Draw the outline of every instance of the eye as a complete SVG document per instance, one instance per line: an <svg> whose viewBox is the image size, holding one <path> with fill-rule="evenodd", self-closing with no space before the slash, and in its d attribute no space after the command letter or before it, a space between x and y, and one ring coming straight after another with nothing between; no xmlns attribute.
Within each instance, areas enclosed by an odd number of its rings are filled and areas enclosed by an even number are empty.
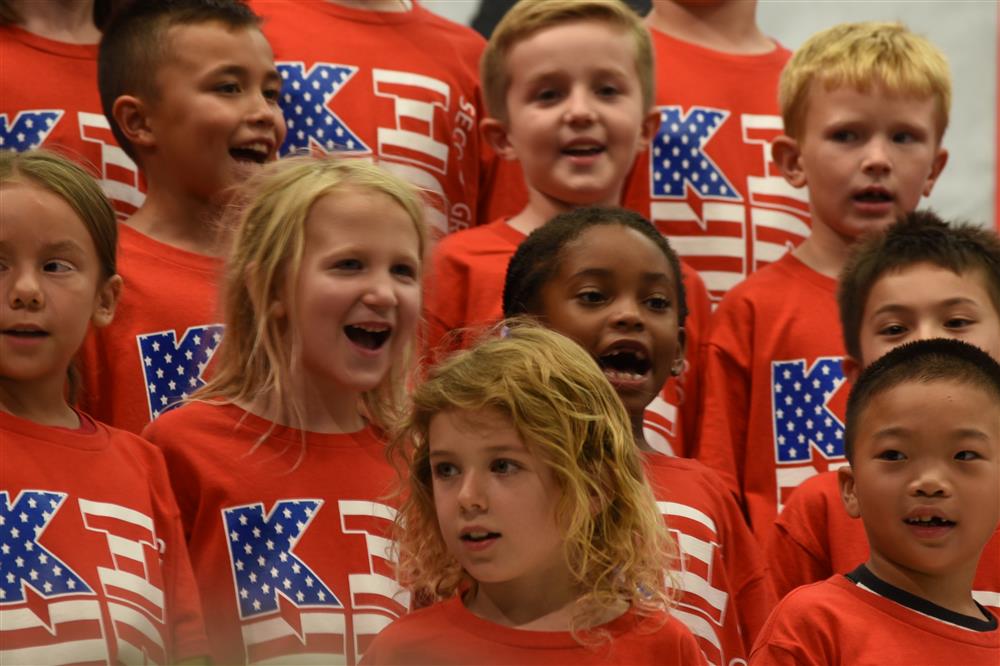
<svg viewBox="0 0 1000 666"><path fill-rule="evenodd" d="M459 472L458 468L454 464L447 462L440 462L433 465L432 471L434 478L445 479L456 476Z"/></svg>
<svg viewBox="0 0 1000 666"><path fill-rule="evenodd" d="M588 289L577 293L575 297L577 301L584 305L598 305L607 301L606 296L600 291L592 289Z"/></svg>
<svg viewBox="0 0 1000 666"><path fill-rule="evenodd" d="M894 133L892 137L893 142L903 144L907 144L917 142L923 140L923 136L915 132L909 130L905 130Z"/></svg>
<svg viewBox="0 0 1000 666"><path fill-rule="evenodd" d="M262 93L265 98L266 99L271 102L277 103L280 98L281 91L280 87L278 88L268 88L263 90Z"/></svg>
<svg viewBox="0 0 1000 666"><path fill-rule="evenodd" d="M976 322L963 316L957 316L949 318L945 322L945 327L951 329L962 329L972 325Z"/></svg>
<svg viewBox="0 0 1000 666"><path fill-rule="evenodd" d="M521 469L521 466L517 463L509 459L497 459L492 462L490 468L491 471L497 474L504 475L510 475Z"/></svg>
<svg viewBox="0 0 1000 666"><path fill-rule="evenodd" d="M897 450L892 449L888 449L879 453L876 457L881 460L890 461L901 461L905 459L905 455L901 452Z"/></svg>
<svg viewBox="0 0 1000 666"><path fill-rule="evenodd" d="M840 129L841 130L836 130L831 133L830 138L835 142L846 143L854 141L858 139L858 135L854 130Z"/></svg>
<svg viewBox="0 0 1000 666"><path fill-rule="evenodd" d="M961 461L970 461L980 459L983 457L975 451L969 450L962 450L955 454L955 459Z"/></svg>
<svg viewBox="0 0 1000 666"><path fill-rule="evenodd" d="M391 272L395 275L409 279L416 279L418 274L417 268L411 264L403 263L392 265Z"/></svg>
<svg viewBox="0 0 1000 666"><path fill-rule="evenodd" d="M658 312L667 312L671 307L671 300L662 296L653 296L646 299L645 304L652 310Z"/></svg>
<svg viewBox="0 0 1000 666"><path fill-rule="evenodd" d="M341 271L354 272L362 270L364 266L362 261L357 259L350 258L348 259L342 259L335 262L332 267L333 269Z"/></svg>
<svg viewBox="0 0 1000 666"><path fill-rule="evenodd" d="M888 324L878 329L877 333L883 336L894 337L902 335L906 333L907 329L900 324L896 323Z"/></svg>
<svg viewBox="0 0 1000 666"><path fill-rule="evenodd" d="M61 260L50 260L43 265L43 269L45 272L58 273L72 271L75 267L68 262Z"/></svg>
<svg viewBox="0 0 1000 666"><path fill-rule="evenodd" d="M224 82L215 86L215 91L224 94L237 94L242 91L240 84L236 82Z"/></svg>
<svg viewBox="0 0 1000 666"><path fill-rule="evenodd" d="M618 95L621 91L617 86L610 84L606 84L598 87L597 94L602 97L613 97Z"/></svg>
<svg viewBox="0 0 1000 666"><path fill-rule="evenodd" d="M535 100L542 102L552 102L558 100L561 96L560 92L554 88L542 88L536 92L534 96Z"/></svg>

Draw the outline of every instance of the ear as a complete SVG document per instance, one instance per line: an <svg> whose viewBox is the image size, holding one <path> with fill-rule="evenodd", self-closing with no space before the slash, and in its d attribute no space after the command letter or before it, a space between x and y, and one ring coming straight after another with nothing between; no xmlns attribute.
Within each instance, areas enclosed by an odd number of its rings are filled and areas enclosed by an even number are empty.
<svg viewBox="0 0 1000 666"><path fill-rule="evenodd" d="M91 317L91 321L94 326L99 328L106 326L112 322L121 292L123 283L121 276L116 274L108 278L98 289L96 297L94 310Z"/></svg>
<svg viewBox="0 0 1000 666"><path fill-rule="evenodd" d="M861 510L855 489L855 481L852 469L850 465L846 465L837 469L839 487L842 501L848 514L853 518L859 518L861 515Z"/></svg>
<svg viewBox="0 0 1000 666"><path fill-rule="evenodd" d="M646 115L642 121L637 150L642 151L646 149L652 141L661 125L660 111L654 107Z"/></svg>
<svg viewBox="0 0 1000 666"><path fill-rule="evenodd" d="M947 163L949 155L948 150L939 147L932 163L931 169L922 192L924 196L929 196L937 180Z"/></svg>
<svg viewBox="0 0 1000 666"><path fill-rule="evenodd" d="M842 360L842 369L845 376L849 382L853 385L857 380L861 370L861 365L859 361L851 356L845 356Z"/></svg>
<svg viewBox="0 0 1000 666"><path fill-rule="evenodd" d="M147 106L140 98L129 95L122 95L115 100L112 109L112 115L120 130L131 143L136 146L149 147L155 145L155 135L149 123Z"/></svg>
<svg viewBox="0 0 1000 666"><path fill-rule="evenodd" d="M807 184L806 175L801 163L801 147L796 140L786 135L780 135L773 140L771 148L773 160L788 183L797 188L801 188Z"/></svg>
<svg viewBox="0 0 1000 666"><path fill-rule="evenodd" d="M498 119L492 117L488 117L481 120L480 127L484 137L497 154L507 160L512 161L518 159L516 155L509 139L509 134L505 123Z"/></svg>
<svg viewBox="0 0 1000 666"><path fill-rule="evenodd" d="M684 327L678 328L678 345L674 359L671 365L670 374L675 377L680 376L684 370L685 364L686 342L686 333Z"/></svg>
<svg viewBox="0 0 1000 666"><path fill-rule="evenodd" d="M277 290L278 293L271 298L265 299L271 301L268 303L257 303L258 299L255 292L252 279L256 271L257 266L256 262L250 262L247 266L244 276L244 284L245 292L253 303L255 312L259 312L266 311L266 315L279 320L287 317L287 309L281 295L285 292L281 286Z"/></svg>

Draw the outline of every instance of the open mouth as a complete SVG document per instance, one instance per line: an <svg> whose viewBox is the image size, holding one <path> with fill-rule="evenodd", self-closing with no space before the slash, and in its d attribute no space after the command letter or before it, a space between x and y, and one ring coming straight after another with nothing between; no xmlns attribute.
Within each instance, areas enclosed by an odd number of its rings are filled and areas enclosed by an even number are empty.
<svg viewBox="0 0 1000 666"><path fill-rule="evenodd" d="M957 522L935 516L934 517L918 518L912 518L904 519L904 522L909 525L920 527L953 527Z"/></svg>
<svg viewBox="0 0 1000 666"><path fill-rule="evenodd" d="M605 151L604 146L594 145L589 145L587 146L572 146L562 149L562 153L570 156L579 157L584 157L597 155Z"/></svg>
<svg viewBox="0 0 1000 666"><path fill-rule="evenodd" d="M471 532L465 533L460 536L461 540L473 543L478 543L492 539L499 538L501 533L491 532L483 532Z"/></svg>
<svg viewBox="0 0 1000 666"><path fill-rule="evenodd" d="M229 153L235 160L245 162L252 162L258 164L262 164L266 162L270 155L269 147L263 143L259 142L231 148Z"/></svg>
<svg viewBox="0 0 1000 666"><path fill-rule="evenodd" d="M3 335L8 335L14 337L27 339L47 337L50 334L40 329L18 329L4 329L1 331Z"/></svg>
<svg viewBox="0 0 1000 666"><path fill-rule="evenodd" d="M630 349L617 349L597 357L598 364L609 378L635 381L643 379L649 372L651 368L651 364L646 354L638 350Z"/></svg>
<svg viewBox="0 0 1000 666"><path fill-rule="evenodd" d="M365 349L374 350L380 349L386 342L391 334L391 328L387 325L348 325L344 327L345 333L349 340Z"/></svg>
<svg viewBox="0 0 1000 666"><path fill-rule="evenodd" d="M854 200L863 203L884 203L893 201L893 196L887 191L879 189L868 189L853 196Z"/></svg>

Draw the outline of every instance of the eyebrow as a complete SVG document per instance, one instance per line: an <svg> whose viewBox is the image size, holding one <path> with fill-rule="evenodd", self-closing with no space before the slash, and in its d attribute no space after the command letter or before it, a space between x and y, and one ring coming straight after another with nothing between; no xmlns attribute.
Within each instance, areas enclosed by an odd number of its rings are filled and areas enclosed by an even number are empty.
<svg viewBox="0 0 1000 666"><path fill-rule="evenodd" d="M917 430L900 426L890 426L883 429L878 430L872 434L872 438L877 440L887 438L909 436ZM985 441L989 440L989 435L978 428L961 426L951 430L948 434L952 436L956 436L963 439L970 438L983 440Z"/></svg>
<svg viewBox="0 0 1000 666"><path fill-rule="evenodd" d="M486 451L492 454L528 453L527 449L523 445L505 444L498 444L486 447ZM455 454L452 449L446 449L442 450L433 450L429 452L429 457L432 458Z"/></svg>
<svg viewBox="0 0 1000 666"><path fill-rule="evenodd" d="M968 297L960 296L947 299L935 305L948 307L952 306L965 304L978 305L977 301ZM910 307L900 304L891 303L883 306L876 310L873 314L880 314L888 312L898 312L911 310Z"/></svg>
<svg viewBox="0 0 1000 666"><path fill-rule="evenodd" d="M210 71L210 74L215 76L228 74L240 77L246 77L249 71L246 67L236 64L224 64ZM276 68L271 68L265 75L265 79L269 81L276 79L280 80L280 75Z"/></svg>
<svg viewBox="0 0 1000 666"><path fill-rule="evenodd" d="M78 243L69 239L58 241L51 243L46 243L42 248L45 253L51 253L84 252L84 248ZM9 241L0 241L0 249L7 250L13 246Z"/></svg>
<svg viewBox="0 0 1000 666"><path fill-rule="evenodd" d="M570 278L587 277L592 277L609 278L613 276L614 271L610 269L593 267L589 268L585 268L573 274ZM656 281L663 280L673 282L667 273L652 271L646 271L641 274L641 278L645 281Z"/></svg>

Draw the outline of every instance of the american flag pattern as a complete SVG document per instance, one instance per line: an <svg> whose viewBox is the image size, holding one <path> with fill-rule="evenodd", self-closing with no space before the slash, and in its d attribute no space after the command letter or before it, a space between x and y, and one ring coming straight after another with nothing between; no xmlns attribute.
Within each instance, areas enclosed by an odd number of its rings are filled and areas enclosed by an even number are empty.
<svg viewBox="0 0 1000 666"><path fill-rule="evenodd" d="M409 595L395 582L390 552L391 541L384 536L395 516L395 511L387 506L369 501L340 500L336 508L324 507L324 501L316 498L278 499L267 512L262 502L222 509L244 646L246 663L263 663L293 656L295 663L357 663L375 634L408 609ZM348 574L348 589L338 594L316 569L295 553L296 546L305 538L329 539L329 535L306 534L320 511L339 510L341 532L345 535L357 534L363 539L367 554L367 570Z"/></svg>
<svg viewBox="0 0 1000 666"><path fill-rule="evenodd" d="M660 129L648 152L649 168L650 216L681 256L700 273L715 302L729 289L757 269L779 258L809 234L807 192L789 186L770 159L770 144L783 128L778 116L747 114L733 116L728 110L701 106L660 106ZM724 124L739 122L743 147L760 152L759 165L743 182L734 181L719 159L713 159L713 139Z"/></svg>
<svg viewBox="0 0 1000 666"><path fill-rule="evenodd" d="M846 461L844 450L844 423L830 407L830 403L845 381L842 365L842 357L820 358L808 367L805 359L772 362L771 367L774 446L775 451L778 511L783 506L789 493L806 479L817 473L842 466Z"/></svg>
<svg viewBox="0 0 1000 666"><path fill-rule="evenodd" d="M115 504L78 499L76 503L86 529L105 535L109 565L95 568L99 590L91 586L58 555L39 543L68 496L64 493L26 489L11 503L8 492L0 492L0 663L86 663L165 664L168 658L162 633L165 620L164 590L160 561L161 542L156 537L152 519L138 511ZM106 627L104 610L111 621Z"/></svg>
<svg viewBox="0 0 1000 666"><path fill-rule="evenodd" d="M22 152L40 147L64 114L64 110L31 110L19 112L12 120L7 113L0 114L0 149Z"/></svg>
<svg viewBox="0 0 1000 666"><path fill-rule="evenodd" d="M283 92L281 105L288 130L286 138L279 151L282 156L298 150L309 149L315 146L325 152L342 151L367 155L371 150L347 125L340 117L329 108L328 103L357 72L359 68L340 64L316 63L307 70L303 62L281 62L276 65L283 80Z"/></svg>
<svg viewBox="0 0 1000 666"><path fill-rule="evenodd" d="M648 445L654 450L665 455L673 456L679 454L674 448L678 446L679 432L678 418L679 414L677 406L665 400L662 395L657 395L644 411L643 420L643 432Z"/></svg>
<svg viewBox="0 0 1000 666"><path fill-rule="evenodd" d="M223 337L224 325L214 324L188 328L178 343L175 331L171 330L139 335L137 339L139 357L145 378L149 418L153 420L163 413L180 405L182 401L204 384L203 374Z"/></svg>

